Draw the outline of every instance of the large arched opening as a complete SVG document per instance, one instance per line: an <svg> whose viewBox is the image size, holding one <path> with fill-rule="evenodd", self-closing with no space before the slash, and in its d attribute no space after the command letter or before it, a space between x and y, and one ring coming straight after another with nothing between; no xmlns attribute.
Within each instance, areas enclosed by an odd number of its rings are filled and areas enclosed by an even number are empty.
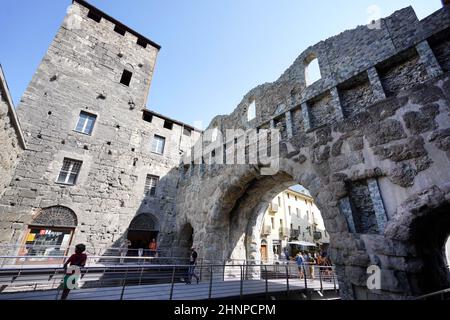
<svg viewBox="0 0 450 320"><path fill-rule="evenodd" d="M231 260L243 260L259 262L264 260L271 261L285 257L285 252L288 251L290 256L297 250L303 249L320 250L327 250L331 236L327 231L326 225L329 221L323 219L319 207L314 198L308 191L297 192L294 188L299 187L300 179L294 179L292 175L281 171L273 176L260 176L247 183L245 190L229 212L227 217L229 221L228 252L225 258ZM327 244L322 247L316 245L321 243L325 244L322 238L328 238ZM317 221L313 220L316 213ZM273 223L266 223L273 219ZM274 211L276 203L278 208ZM280 203L278 203L278 197L280 197Z"/></svg>

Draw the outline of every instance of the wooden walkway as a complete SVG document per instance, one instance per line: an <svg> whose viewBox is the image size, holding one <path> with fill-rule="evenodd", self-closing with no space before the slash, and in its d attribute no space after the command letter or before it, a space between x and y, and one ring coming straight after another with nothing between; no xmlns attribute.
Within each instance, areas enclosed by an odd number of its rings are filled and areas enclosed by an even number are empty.
<svg viewBox="0 0 450 320"><path fill-rule="evenodd" d="M127 286L128 287L112 287L72 290L67 300L170 300L171 284L161 284L159 285ZM213 281L210 293L210 283L206 281L197 284L187 285L183 283L174 284L172 300L198 300L232 298L239 298L241 295L241 281ZM262 295L266 294L266 285L268 293L280 293L287 292L288 288L286 279L279 279L277 280L257 280L248 280L242 282L242 296ZM0 294L0 300L56 300L58 292L57 290L49 290L47 291L40 291ZM303 291L305 288L305 281L298 279L289 279L289 291ZM319 291L321 287L319 280L308 280L307 283L308 290ZM322 285L324 291L335 290L335 286L333 282L324 281Z"/></svg>

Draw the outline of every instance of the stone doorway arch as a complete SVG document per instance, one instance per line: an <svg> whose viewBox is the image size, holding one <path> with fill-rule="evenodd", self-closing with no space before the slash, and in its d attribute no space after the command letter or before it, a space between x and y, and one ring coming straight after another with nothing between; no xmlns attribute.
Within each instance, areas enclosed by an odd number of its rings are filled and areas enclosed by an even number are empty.
<svg viewBox="0 0 450 320"><path fill-rule="evenodd" d="M159 230L159 221L153 214L149 213L141 213L132 220L128 229L127 235L127 239L131 241L131 246L132 252L137 253L139 249L143 249L145 253L149 248L150 243L153 239L158 240Z"/></svg>

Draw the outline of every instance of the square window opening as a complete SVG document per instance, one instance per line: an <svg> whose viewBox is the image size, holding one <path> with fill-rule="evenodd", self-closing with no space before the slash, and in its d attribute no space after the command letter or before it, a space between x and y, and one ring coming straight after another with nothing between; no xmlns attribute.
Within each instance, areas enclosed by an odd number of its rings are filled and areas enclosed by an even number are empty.
<svg viewBox="0 0 450 320"><path fill-rule="evenodd" d="M90 135L92 134L97 117L98 116L82 111L81 110L75 131L83 134Z"/></svg>
<svg viewBox="0 0 450 320"><path fill-rule="evenodd" d="M189 128L184 128L183 130L183 134L186 136L190 137L192 134L192 130L188 129Z"/></svg>
<svg viewBox="0 0 450 320"><path fill-rule="evenodd" d="M124 70L121 78L120 83L126 85L126 86L130 86L131 81L133 73L127 70Z"/></svg>
<svg viewBox="0 0 450 320"><path fill-rule="evenodd" d="M157 176L151 175L147 175L146 180L144 191L144 196L155 196L158 183L160 178Z"/></svg>
<svg viewBox="0 0 450 320"><path fill-rule="evenodd" d="M173 128L173 123L167 120L164 122L164 128L170 130L174 129Z"/></svg>
<svg viewBox="0 0 450 320"><path fill-rule="evenodd" d="M137 44L142 47L145 48L147 47L147 42L144 40L140 38L137 39Z"/></svg>
<svg viewBox="0 0 450 320"><path fill-rule="evenodd" d="M115 32L123 36L125 35L126 31L125 29L117 25L116 25L114 29Z"/></svg>
<svg viewBox="0 0 450 320"><path fill-rule="evenodd" d="M64 158L63 165L60 171L57 181L57 183L61 184L70 185L75 185L77 181L80 170L81 169L82 161L75 160L66 158Z"/></svg>
<svg viewBox="0 0 450 320"><path fill-rule="evenodd" d="M147 122L152 123L153 115L149 114L149 113L144 111L143 114L143 120Z"/></svg>
<svg viewBox="0 0 450 320"><path fill-rule="evenodd" d="M88 14L88 18L89 18L93 20L98 23L100 23L101 19L102 19L101 15L93 10L90 10Z"/></svg>
<svg viewBox="0 0 450 320"><path fill-rule="evenodd" d="M163 137L156 135L155 135L153 139L152 148L151 152L162 155L164 152L165 147L165 143L166 139Z"/></svg>

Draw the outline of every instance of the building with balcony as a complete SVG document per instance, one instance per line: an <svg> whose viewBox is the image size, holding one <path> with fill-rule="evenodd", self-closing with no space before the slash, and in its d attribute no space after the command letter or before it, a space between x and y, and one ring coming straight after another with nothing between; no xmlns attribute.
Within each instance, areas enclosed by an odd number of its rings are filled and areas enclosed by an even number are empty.
<svg viewBox="0 0 450 320"><path fill-rule="evenodd" d="M269 205L264 218L264 222L261 231L261 254L262 260L266 261L277 260L277 254L279 259L284 259L284 253L287 248L290 254L293 247L299 247L303 249L326 248L330 241L329 235L326 230L324 224L321 214L309 192L300 186L296 186L284 191L275 197Z"/></svg>

